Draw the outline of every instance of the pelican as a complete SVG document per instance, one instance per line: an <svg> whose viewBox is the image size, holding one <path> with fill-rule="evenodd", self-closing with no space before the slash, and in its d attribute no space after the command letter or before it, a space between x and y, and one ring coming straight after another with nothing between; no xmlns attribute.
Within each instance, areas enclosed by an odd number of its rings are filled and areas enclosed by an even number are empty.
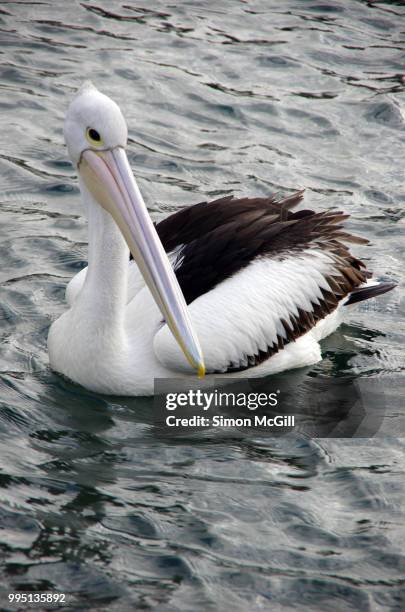
<svg viewBox="0 0 405 612"><path fill-rule="evenodd" d="M184 208L153 225L126 156L127 126L118 105L88 82L79 91L68 108L64 126L65 141L73 165L77 168L80 190L88 221L88 265L69 282L66 291L68 310L50 326L48 341L50 365L53 370L92 391L105 394L134 396L154 394L154 378L183 378L195 381L197 377L260 377L316 363L321 359L320 341L338 327L347 306L393 289L396 283L371 281L364 263L350 253L345 243L365 243L369 241L344 232L341 224L349 215L331 211L294 210L304 196L301 191L287 197L235 198L230 196Z"/></svg>

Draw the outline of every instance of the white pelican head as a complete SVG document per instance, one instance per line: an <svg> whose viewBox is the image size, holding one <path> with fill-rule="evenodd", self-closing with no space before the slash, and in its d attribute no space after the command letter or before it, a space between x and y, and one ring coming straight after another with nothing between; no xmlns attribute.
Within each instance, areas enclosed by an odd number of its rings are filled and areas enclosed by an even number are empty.
<svg viewBox="0 0 405 612"><path fill-rule="evenodd" d="M203 359L199 343L193 329L186 305L175 275L152 222L128 162L125 150L127 142L127 126L118 105L109 98L101 93L91 83L86 83L81 89L70 105L65 119L64 134L70 157L87 189L99 205L111 214L123 235L134 258L165 320L190 364L197 370L199 376L203 376L205 371Z"/></svg>

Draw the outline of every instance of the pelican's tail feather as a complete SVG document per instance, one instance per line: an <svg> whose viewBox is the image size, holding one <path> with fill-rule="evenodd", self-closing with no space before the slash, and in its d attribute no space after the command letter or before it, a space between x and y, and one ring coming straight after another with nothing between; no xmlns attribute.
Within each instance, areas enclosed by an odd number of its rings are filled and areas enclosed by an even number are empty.
<svg viewBox="0 0 405 612"><path fill-rule="evenodd" d="M347 300L344 305L346 306L381 295L393 289L398 285L392 281L387 282L370 282L365 285L355 288L350 294Z"/></svg>

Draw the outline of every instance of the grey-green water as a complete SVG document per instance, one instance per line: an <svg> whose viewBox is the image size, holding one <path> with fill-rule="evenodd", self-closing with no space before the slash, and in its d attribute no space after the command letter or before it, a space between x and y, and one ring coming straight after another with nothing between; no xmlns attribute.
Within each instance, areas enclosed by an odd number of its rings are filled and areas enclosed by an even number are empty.
<svg viewBox="0 0 405 612"><path fill-rule="evenodd" d="M400 282L405 263L404 120L404 2L268 0L209 2L105 2L90 0L83 2L0 2L0 254L1 258L0 439L0 606L6 610L8 592L29 590L65 592L77 602L71 609L124 610L401 610L405 609L404 412L404 289ZM261 195L305 187L308 208L341 208L353 214L348 227L372 240L360 253L377 275L399 281L398 289L351 314L346 324L325 343L325 360L305 375L309 379L349 376L365 389L377 384L385 399L387 420L398 437L357 440L275 439L218 431L171 438L154 427L151 399L120 400L95 396L53 374L47 365L46 338L50 322L64 310L64 285L86 262L86 233L75 176L63 144L62 125L66 107L80 82L88 78L120 104L130 127L129 157L153 217L157 218L182 206L222 194Z"/></svg>

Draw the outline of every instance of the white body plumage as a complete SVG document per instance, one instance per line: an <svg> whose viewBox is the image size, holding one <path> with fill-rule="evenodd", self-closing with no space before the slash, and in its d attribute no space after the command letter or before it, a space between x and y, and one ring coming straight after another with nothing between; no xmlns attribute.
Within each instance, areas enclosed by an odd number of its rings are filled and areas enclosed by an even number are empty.
<svg viewBox="0 0 405 612"><path fill-rule="evenodd" d="M113 219L94 202L89 194L84 191L89 220L89 265L70 281L66 293L69 309L51 327L48 343L51 367L94 392L121 395L149 395L154 393L154 378L195 377L193 369L188 366L169 329L162 322L161 314L144 282L135 262L128 262L128 249ZM222 373L229 363L242 365L246 356L266 347L278 333L283 333L279 321L300 306L312 311L311 305L319 296L319 286L325 286L323 274L332 269L332 261L320 251L310 250L295 260L273 261L269 259L258 259L189 305L190 314L201 344L207 370L206 385L216 377L209 372ZM338 307L310 331L258 366L224 375L231 378L259 377L313 364L321 359L320 340L334 331L342 320L342 308Z"/></svg>

